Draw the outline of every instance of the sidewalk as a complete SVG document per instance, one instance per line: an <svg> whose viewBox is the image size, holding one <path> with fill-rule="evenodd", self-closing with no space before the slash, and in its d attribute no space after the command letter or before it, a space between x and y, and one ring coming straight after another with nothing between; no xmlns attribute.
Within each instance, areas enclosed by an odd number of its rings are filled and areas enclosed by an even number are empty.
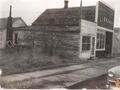
<svg viewBox="0 0 120 90"><path fill-rule="evenodd" d="M7 88L38 88L36 87L43 88L50 88L63 87L67 87L72 85L78 82L81 82L91 78L97 77L106 73L108 69L117 65L120 65L120 57L115 57L117 58L105 59L91 60L89 63L74 65L62 67L54 69L38 71L34 72L27 73L21 74L11 75L2 77L1 82L2 80L2 86L6 87Z"/></svg>

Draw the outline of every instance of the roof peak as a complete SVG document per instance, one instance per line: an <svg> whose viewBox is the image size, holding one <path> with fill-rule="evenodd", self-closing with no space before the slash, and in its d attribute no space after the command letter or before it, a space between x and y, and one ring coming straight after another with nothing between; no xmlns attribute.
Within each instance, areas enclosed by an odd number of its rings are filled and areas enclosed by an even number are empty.
<svg viewBox="0 0 120 90"><path fill-rule="evenodd" d="M50 8L45 10L60 10L58 9L65 10L71 9L82 8L80 7L70 7L66 9L64 8ZM84 8L93 7L97 7L94 5L90 6L81 6Z"/></svg>
<svg viewBox="0 0 120 90"><path fill-rule="evenodd" d="M70 7L66 9L64 8L50 8L45 10L49 10L54 9L56 10L61 9L67 10L68 9L80 8L81 7ZM84 8L93 7L97 7L94 5L90 6L81 6Z"/></svg>

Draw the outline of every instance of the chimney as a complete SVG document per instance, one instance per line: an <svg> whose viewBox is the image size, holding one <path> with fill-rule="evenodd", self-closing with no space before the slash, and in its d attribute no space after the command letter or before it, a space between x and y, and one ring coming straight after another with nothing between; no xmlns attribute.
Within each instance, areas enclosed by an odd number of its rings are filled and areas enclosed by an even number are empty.
<svg viewBox="0 0 120 90"><path fill-rule="evenodd" d="M68 0L65 0L64 3L64 8L67 9L68 7Z"/></svg>
<svg viewBox="0 0 120 90"><path fill-rule="evenodd" d="M10 5L9 17L11 17L12 11L12 6Z"/></svg>

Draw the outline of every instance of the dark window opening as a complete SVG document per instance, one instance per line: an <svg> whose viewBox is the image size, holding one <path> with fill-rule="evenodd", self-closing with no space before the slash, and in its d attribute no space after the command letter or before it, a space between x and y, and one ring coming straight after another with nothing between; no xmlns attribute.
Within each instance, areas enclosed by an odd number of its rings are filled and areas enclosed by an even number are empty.
<svg viewBox="0 0 120 90"><path fill-rule="evenodd" d="M18 44L18 35L19 34L15 33L15 44Z"/></svg>

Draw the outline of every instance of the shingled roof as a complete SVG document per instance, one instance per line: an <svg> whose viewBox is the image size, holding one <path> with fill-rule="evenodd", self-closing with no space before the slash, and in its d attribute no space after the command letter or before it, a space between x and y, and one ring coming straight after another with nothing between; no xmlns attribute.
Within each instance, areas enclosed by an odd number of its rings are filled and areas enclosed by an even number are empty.
<svg viewBox="0 0 120 90"><path fill-rule="evenodd" d="M74 8L70 8L64 9L65 8L53 9L48 9L39 16L35 21L34 23L33 21L33 25L64 25L62 26L66 25L64 26L69 25L77 25L79 24L80 12L80 7L72 7ZM82 18L86 20L94 22L95 20L95 6L86 6L88 7L83 7L82 10Z"/></svg>
<svg viewBox="0 0 120 90"><path fill-rule="evenodd" d="M5 29L7 26L8 18L0 18L0 29ZM21 17L16 17L12 18L12 21L13 23L17 21L18 20L22 20L26 26L27 26L25 22L23 21Z"/></svg>

